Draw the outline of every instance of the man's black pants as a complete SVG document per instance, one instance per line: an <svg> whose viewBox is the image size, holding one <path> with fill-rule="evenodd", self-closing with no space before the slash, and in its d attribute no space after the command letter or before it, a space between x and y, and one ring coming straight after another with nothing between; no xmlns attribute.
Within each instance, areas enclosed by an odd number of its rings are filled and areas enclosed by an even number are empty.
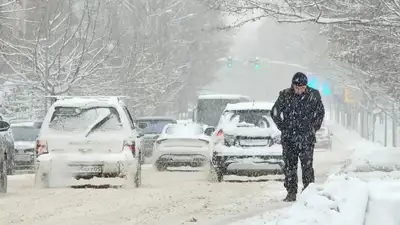
<svg viewBox="0 0 400 225"><path fill-rule="evenodd" d="M307 144L304 142L286 141L282 142L283 154L283 160L285 164L283 171L285 176L284 185L288 193L297 193L298 187L298 175L297 177L298 159L300 158L302 173L303 189L305 189L310 183L314 183L315 179L313 165L314 143Z"/></svg>

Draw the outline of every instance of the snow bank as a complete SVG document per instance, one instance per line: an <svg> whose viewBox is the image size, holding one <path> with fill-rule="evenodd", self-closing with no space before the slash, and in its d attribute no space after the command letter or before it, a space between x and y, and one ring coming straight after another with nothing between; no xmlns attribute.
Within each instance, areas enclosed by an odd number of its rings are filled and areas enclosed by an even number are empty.
<svg viewBox="0 0 400 225"><path fill-rule="evenodd" d="M232 224L233 225L245 224L258 225L271 224L278 225L332 225L363 225L368 199L368 184L356 178L351 178L344 175L335 176L331 175L325 183L320 187L312 184L300 195L298 201L287 209L282 211L280 215L273 218L269 221L266 221L265 217L256 217L252 218Z"/></svg>
<svg viewBox="0 0 400 225"><path fill-rule="evenodd" d="M364 225L372 225L381 224L383 218L385 225L396 225L400 224L400 214L398 214L398 210L400 207L400 181L400 149L392 147L385 147L377 143L373 143L353 134L352 135L353 143L347 147L353 150L353 154L342 169L342 171L365 181L368 186L369 196L369 200ZM352 132L344 131L341 135Z"/></svg>
<svg viewBox="0 0 400 225"><path fill-rule="evenodd" d="M365 225L374 225L382 223L382 218L384 218L384 225L396 225L400 224L400 214L397 212L400 207L400 182L396 181L374 181L369 183L370 193L368 209L368 212L365 219Z"/></svg>
<svg viewBox="0 0 400 225"><path fill-rule="evenodd" d="M376 143L372 143L365 140L361 140L354 143L353 149L354 147L354 153L350 160L344 169L345 172L369 172L378 171L385 172L400 171L400 149L391 147L384 147L381 145Z"/></svg>

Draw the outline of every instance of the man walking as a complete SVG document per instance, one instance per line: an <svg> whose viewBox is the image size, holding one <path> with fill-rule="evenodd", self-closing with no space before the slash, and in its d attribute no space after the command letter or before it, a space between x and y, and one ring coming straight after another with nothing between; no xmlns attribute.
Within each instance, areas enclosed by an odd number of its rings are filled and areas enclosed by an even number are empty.
<svg viewBox="0 0 400 225"><path fill-rule="evenodd" d="M315 134L321 127L325 114L324 108L319 91L307 86L308 81L307 77L304 73L298 72L293 76L291 87L280 91L279 96L272 109L272 118L281 133L282 152L283 158L285 164L283 170L285 177L284 185L288 193L284 201L296 201L296 197L298 189L298 182L297 171L298 159L300 158L302 172L303 190L311 183L314 183L315 177L314 178L313 160L314 148L316 140Z"/></svg>

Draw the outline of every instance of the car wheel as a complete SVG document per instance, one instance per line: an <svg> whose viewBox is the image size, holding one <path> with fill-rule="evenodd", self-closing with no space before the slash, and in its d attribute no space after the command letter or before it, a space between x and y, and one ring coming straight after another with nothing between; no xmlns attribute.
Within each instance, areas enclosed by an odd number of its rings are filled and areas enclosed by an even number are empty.
<svg viewBox="0 0 400 225"><path fill-rule="evenodd" d="M223 180L224 175L221 169L219 168L215 168L212 163L212 161L210 164L208 176L208 180L211 182L222 182Z"/></svg>
<svg viewBox="0 0 400 225"><path fill-rule="evenodd" d="M34 181L34 187L39 188L49 188L50 186L50 179L49 174L44 172L42 167L38 164L35 174Z"/></svg>
<svg viewBox="0 0 400 225"><path fill-rule="evenodd" d="M49 176L50 175L39 172L37 172L35 175L34 182L34 186L37 188L49 188L50 186L50 181Z"/></svg>
<svg viewBox="0 0 400 225"><path fill-rule="evenodd" d="M141 174L142 176L142 158L144 158L140 152L139 155L139 162L137 163L137 167L136 172L134 178L135 187L137 188L141 186L142 179Z"/></svg>
<svg viewBox="0 0 400 225"><path fill-rule="evenodd" d="M7 165L6 161L2 161L4 162L0 162L0 193L6 193L7 191Z"/></svg>
<svg viewBox="0 0 400 225"><path fill-rule="evenodd" d="M158 172L159 171L163 171L167 170L167 165L164 164L159 162L157 162L156 161L155 166Z"/></svg>
<svg viewBox="0 0 400 225"><path fill-rule="evenodd" d="M218 182L222 182L224 177L224 175L220 169L218 169L216 175L217 173L217 180Z"/></svg>
<svg viewBox="0 0 400 225"><path fill-rule="evenodd" d="M15 172L15 163L13 157L12 158L8 160L7 167L7 174L9 175L13 175Z"/></svg>

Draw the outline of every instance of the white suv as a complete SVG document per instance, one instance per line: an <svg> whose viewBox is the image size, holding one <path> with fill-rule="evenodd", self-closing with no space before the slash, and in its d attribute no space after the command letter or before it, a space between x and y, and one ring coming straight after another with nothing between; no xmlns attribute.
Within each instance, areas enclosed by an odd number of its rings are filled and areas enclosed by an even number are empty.
<svg viewBox="0 0 400 225"><path fill-rule="evenodd" d="M273 174L281 174L283 166L282 149L279 143L280 137L280 133L269 114L274 103L264 102L241 102L243 103L228 104L221 117L217 128L207 128L206 133L210 134L212 130L215 131L211 135L214 145L211 163L211 175L216 175L209 177L219 182L223 181L224 175L255 176L254 177Z"/></svg>
<svg viewBox="0 0 400 225"><path fill-rule="evenodd" d="M135 128L134 121L127 108L119 97L80 97L62 97L53 104L48 111L45 117L38 136L36 147L36 151L38 156L37 160L35 180L35 184L44 187L48 187L52 186L52 180L58 179L62 176L89 179L96 177L121 177L126 178L128 184L135 184L136 187L140 186L141 180L141 152L138 147L140 135Z"/></svg>

